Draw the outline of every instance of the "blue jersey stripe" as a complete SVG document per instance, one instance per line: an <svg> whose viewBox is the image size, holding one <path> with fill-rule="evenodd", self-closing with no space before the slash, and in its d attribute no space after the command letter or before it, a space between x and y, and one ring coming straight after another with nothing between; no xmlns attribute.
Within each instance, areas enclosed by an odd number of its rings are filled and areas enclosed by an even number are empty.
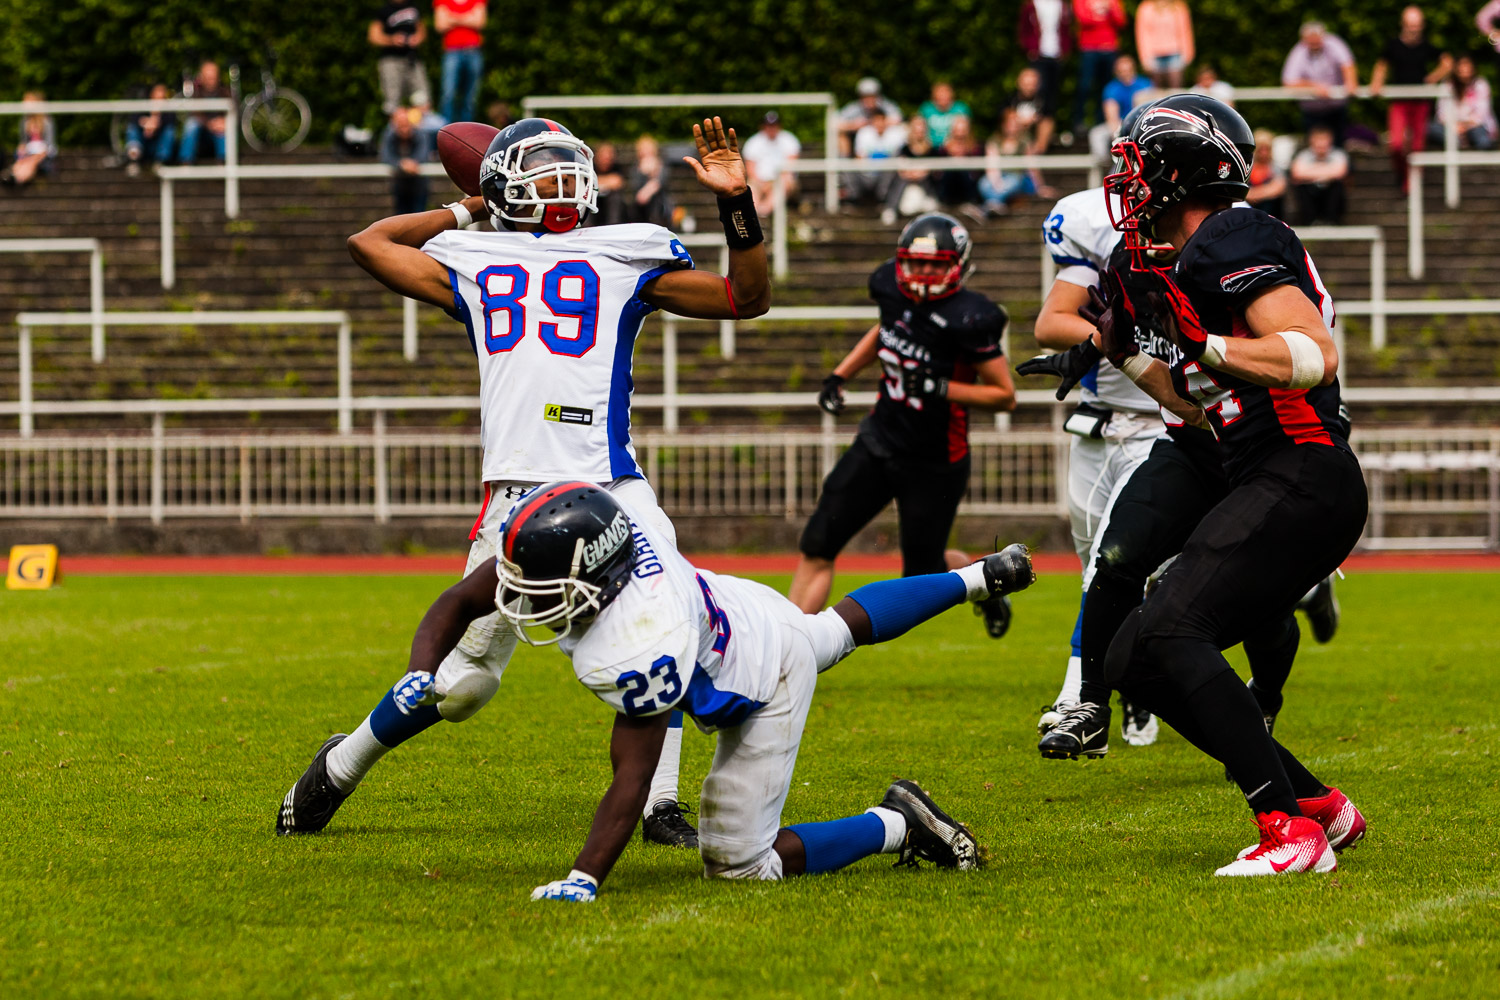
<svg viewBox="0 0 1500 1000"><path fill-rule="evenodd" d="M607 422L607 438L612 478L630 477L645 478L629 449L630 437L630 401L633 390L632 362L634 345L643 321L656 307L641 298L640 291L650 280L679 267L659 267L641 274L634 293L621 311L612 371Z"/></svg>
<svg viewBox="0 0 1500 1000"><path fill-rule="evenodd" d="M447 311L449 315L464 324L472 350L478 355L477 345L471 316L465 300L458 289L458 278L453 268L449 266L448 271L453 299L453 308Z"/></svg>
<svg viewBox="0 0 1500 1000"><path fill-rule="evenodd" d="M1074 265L1081 266L1085 266L1093 270L1098 271L1098 266L1090 260L1063 254L1052 253L1051 256L1054 262L1061 266L1069 266Z"/></svg>
<svg viewBox="0 0 1500 1000"><path fill-rule="evenodd" d="M718 690L708 673L696 665L693 674L684 696L678 704L681 709L704 726L713 729L731 728L740 725L753 713L766 704L736 693Z"/></svg>

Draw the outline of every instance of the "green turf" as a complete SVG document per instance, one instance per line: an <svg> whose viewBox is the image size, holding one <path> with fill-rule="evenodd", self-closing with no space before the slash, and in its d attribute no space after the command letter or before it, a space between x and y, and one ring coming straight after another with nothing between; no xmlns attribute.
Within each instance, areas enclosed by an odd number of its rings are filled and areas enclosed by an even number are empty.
<svg viewBox="0 0 1500 1000"><path fill-rule="evenodd" d="M52 593L0 593L0 846L0 996L149 997L607 996L612 997L906 996L1197 997L1468 997L1500 994L1500 850L1497 846L1497 615L1500 575L1366 576L1343 583L1344 629L1328 648L1305 644L1277 731L1324 779L1349 791L1370 819L1370 838L1330 876L1224 881L1210 874L1255 837L1246 808L1219 768L1168 731L1154 748L1115 747L1103 763L1043 762L1034 751L1035 709L1054 694L1076 603L1076 581L1053 576L1017 598L1013 634L992 643L967 611L952 612L890 646L863 650L821 678L785 816L787 822L834 818L872 805L893 775L917 777L990 848L992 865L977 873L893 870L887 858L784 884L705 883L693 855L632 844L593 907L529 903L531 887L566 874L607 778L608 711L575 683L556 651L522 651L492 706L463 726L441 725L383 761L322 836L279 840L270 833L281 796L327 733L352 727L403 669L411 628L444 581L432 578L74 579ZM683 788L692 800L709 759L710 739L687 733Z"/></svg>

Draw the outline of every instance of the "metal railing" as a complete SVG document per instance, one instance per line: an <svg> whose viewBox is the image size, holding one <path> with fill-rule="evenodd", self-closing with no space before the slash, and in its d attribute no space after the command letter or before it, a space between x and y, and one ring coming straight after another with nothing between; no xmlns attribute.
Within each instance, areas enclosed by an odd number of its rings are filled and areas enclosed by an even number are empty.
<svg viewBox="0 0 1500 1000"><path fill-rule="evenodd" d="M97 364L105 359L103 267L102 249L99 240L92 238L37 238L33 239L0 239L0 253L28 253L32 252L79 253L90 253L90 274L91 358Z"/></svg>
<svg viewBox="0 0 1500 1000"><path fill-rule="evenodd" d="M1500 166L1500 151L1446 151L1442 153L1423 152L1413 153L1408 158L1407 206L1408 210L1408 275L1415 280L1425 276L1425 214L1423 202L1423 166L1443 165L1455 175L1461 166ZM1456 207L1457 201L1451 198L1447 201L1448 208Z"/></svg>
<svg viewBox="0 0 1500 1000"><path fill-rule="evenodd" d="M143 99L102 100L61 100L0 102L0 116L40 113L55 115L84 114L101 114L222 112L226 115L225 130L225 163L219 176L225 181L225 213L230 219L239 215L239 191L238 180L240 173L238 138L240 130L238 104L230 98L177 98L163 100Z"/></svg>
<svg viewBox="0 0 1500 1000"><path fill-rule="evenodd" d="M542 95L523 98L522 107L527 115L539 110L565 109L588 110L614 110L648 108L686 108L713 109L735 107L751 107L765 110L790 106L818 106L824 108L824 155L830 161L838 156L838 107L833 94L824 92L782 93L612 95ZM825 200L831 206L837 206L837 172L829 168L825 173ZM736 128L742 142L750 137L751 131Z"/></svg>
<svg viewBox="0 0 1500 1000"><path fill-rule="evenodd" d="M469 516L480 504L482 449L472 432L392 432L378 410L372 427L354 434L305 433L257 434L167 433L160 415L146 434L64 435L32 439L0 438L0 519L145 519L159 525L169 518L350 517L385 523L396 517ZM1500 549L1500 431L1493 428L1397 428L1358 433L1355 442L1371 490L1370 517L1362 544L1365 548ZM648 431L635 436L638 458L666 510L673 515L804 517L814 508L825 475L853 436L845 431L675 433ZM1065 518L1068 435L1054 431L976 432L971 435L972 473L961 514ZM1438 533L1394 533L1392 529L1418 521L1437 526Z"/></svg>
<svg viewBox="0 0 1500 1000"><path fill-rule="evenodd" d="M79 313L65 312L24 312L17 314L19 399L15 407L22 437L33 436L35 414L48 411L48 405L34 400L32 333L33 327L56 327L90 325L161 326L232 325L236 326L337 325L337 396L334 401L340 433L348 433L352 428L352 345L350 317L342 311L253 311L130 312ZM234 402L223 400L199 400L211 403Z"/></svg>

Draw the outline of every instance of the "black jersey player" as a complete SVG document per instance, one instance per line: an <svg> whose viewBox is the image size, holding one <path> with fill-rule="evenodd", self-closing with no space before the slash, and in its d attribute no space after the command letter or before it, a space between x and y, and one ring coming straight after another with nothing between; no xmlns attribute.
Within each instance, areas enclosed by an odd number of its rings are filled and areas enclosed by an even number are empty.
<svg viewBox="0 0 1500 1000"><path fill-rule="evenodd" d="M1116 225L1139 247L1152 237L1172 244L1180 253L1171 268L1155 268L1142 256L1133 265L1152 279L1151 291L1128 293L1118 274L1107 275L1112 294L1098 316L1100 346L1116 365L1158 399L1187 398L1200 404L1217 437L1230 490L1190 534L1176 563L1150 597L1126 617L1105 658L1107 680L1229 768L1256 816L1262 839L1218 874L1251 875L1333 870L1334 853L1363 836L1365 821L1343 793L1324 785L1266 731L1259 706L1220 653L1268 622L1287 615L1307 591L1330 574L1351 551L1364 526L1368 496L1340 409L1332 304L1310 257L1289 227L1255 209L1229 207L1246 191L1254 138L1236 111L1207 97L1179 94L1152 106L1113 150L1122 167L1105 184L1120 200ZM1171 341L1171 351L1136 343L1133 323L1114 323L1115 313L1137 313L1144 307L1158 314Z"/></svg>
<svg viewBox="0 0 1500 1000"><path fill-rule="evenodd" d="M882 374L877 404L861 423L857 438L826 477L818 505L800 539L801 558L790 589L791 600L810 614L823 608L833 583L835 560L847 542L892 500L897 503L904 576L931 573L968 564L968 556L945 547L969 477L968 410L1007 411L1015 408L1014 388L1001 344L1008 318L1004 309L981 294L963 287L972 246L967 230L951 216L933 212L911 221L899 237L895 258L879 266L869 278L869 293L880 309L880 319L825 380L818 403L831 413L844 408L843 383L875 361ZM1009 607L1002 596L977 605L992 636L998 638L1009 625Z"/></svg>

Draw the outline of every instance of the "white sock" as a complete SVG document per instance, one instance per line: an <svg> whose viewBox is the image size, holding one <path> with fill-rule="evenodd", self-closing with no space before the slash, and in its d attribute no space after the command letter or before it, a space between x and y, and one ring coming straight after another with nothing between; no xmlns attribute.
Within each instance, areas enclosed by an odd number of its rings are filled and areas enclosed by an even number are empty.
<svg viewBox="0 0 1500 1000"><path fill-rule="evenodd" d="M373 765L390 750L374 738L368 716L351 734L328 754L326 760L329 777L340 791L348 794L354 789Z"/></svg>
<svg viewBox="0 0 1500 1000"><path fill-rule="evenodd" d="M898 811L879 806L875 806L865 811L880 818L885 828L885 840L882 849L882 853L894 853L899 849L905 838L907 830L907 823L904 815Z"/></svg>
<svg viewBox="0 0 1500 1000"><path fill-rule="evenodd" d="M958 575L965 584L967 589L966 600L973 602L983 600L990 596L989 586L985 583L983 562L976 562L967 566L949 571Z"/></svg>
<svg viewBox="0 0 1500 1000"><path fill-rule="evenodd" d="M1078 704L1080 697L1082 680L1081 673L1081 658L1076 656L1070 656L1068 663L1062 688L1056 700L1057 705L1067 705Z"/></svg>
<svg viewBox="0 0 1500 1000"><path fill-rule="evenodd" d="M645 811L648 816L653 808L662 802L678 803L678 785L683 728L679 726L668 729L665 737L656 771L653 775Z"/></svg>

